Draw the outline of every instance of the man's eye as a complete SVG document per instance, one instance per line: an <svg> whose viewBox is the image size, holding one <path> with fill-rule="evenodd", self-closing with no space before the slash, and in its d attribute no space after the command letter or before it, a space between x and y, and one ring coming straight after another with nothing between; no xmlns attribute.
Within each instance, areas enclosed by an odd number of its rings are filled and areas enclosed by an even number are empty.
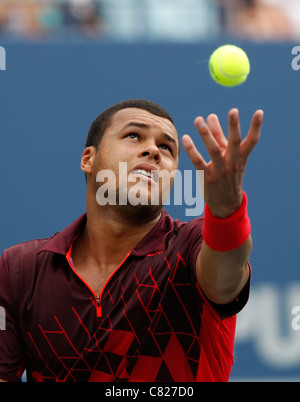
<svg viewBox="0 0 300 402"><path fill-rule="evenodd" d="M138 134L134 133L128 133L126 136L126 137L133 138L133 139L138 137Z"/></svg>
<svg viewBox="0 0 300 402"><path fill-rule="evenodd" d="M166 150L167 150L172 153L171 147L169 147L169 146L165 144L161 144L160 147Z"/></svg>

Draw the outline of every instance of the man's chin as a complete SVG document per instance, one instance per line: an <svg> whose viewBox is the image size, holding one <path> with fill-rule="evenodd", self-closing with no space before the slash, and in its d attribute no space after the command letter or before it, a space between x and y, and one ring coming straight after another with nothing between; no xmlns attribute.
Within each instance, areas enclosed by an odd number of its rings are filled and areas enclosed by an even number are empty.
<svg viewBox="0 0 300 402"><path fill-rule="evenodd" d="M117 206L117 208L119 215L122 220L131 224L140 226L141 225L150 222L156 218L160 215L163 208L163 205L150 205L152 204L146 205L141 204L133 205L129 204L127 205L121 205Z"/></svg>
<svg viewBox="0 0 300 402"><path fill-rule="evenodd" d="M146 191L142 191L137 194L128 193L118 190L110 193L106 191L101 197L96 198L98 204L103 213L110 215L113 214L114 219L121 220L132 225L137 225L139 226L152 221L160 215L163 208L162 197L158 195L152 199Z"/></svg>

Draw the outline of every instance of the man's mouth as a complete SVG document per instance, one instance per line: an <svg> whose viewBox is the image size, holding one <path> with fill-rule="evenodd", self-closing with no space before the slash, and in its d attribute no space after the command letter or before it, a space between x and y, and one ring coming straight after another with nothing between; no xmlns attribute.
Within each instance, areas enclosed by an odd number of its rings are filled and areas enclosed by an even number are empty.
<svg viewBox="0 0 300 402"><path fill-rule="evenodd" d="M142 169L135 169L131 171L130 174L133 174L139 177L144 180L146 179L147 181L151 180L156 183L157 183L159 178L159 174L157 170L153 170L149 171Z"/></svg>

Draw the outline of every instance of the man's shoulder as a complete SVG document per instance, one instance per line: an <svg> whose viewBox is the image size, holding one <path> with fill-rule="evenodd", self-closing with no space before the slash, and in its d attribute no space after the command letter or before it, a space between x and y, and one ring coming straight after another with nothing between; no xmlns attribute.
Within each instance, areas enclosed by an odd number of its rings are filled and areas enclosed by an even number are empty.
<svg viewBox="0 0 300 402"><path fill-rule="evenodd" d="M173 220L167 231L166 236L168 246L167 247L169 250L175 247L182 250L182 252L189 252L194 249L195 245L198 249L198 246L201 247L202 241L202 237L203 217L198 217L189 221L185 221L177 219Z"/></svg>
<svg viewBox="0 0 300 402"><path fill-rule="evenodd" d="M177 219L176 218L173 222L173 231L176 232L182 232L187 233L195 231L200 232L198 231L202 232L203 222L203 217L198 217L188 221L184 221Z"/></svg>
<svg viewBox="0 0 300 402"><path fill-rule="evenodd" d="M80 230L81 226L85 224L85 214L78 218L68 226L62 230L57 232L52 235L48 237L42 238L38 238L19 243L15 245L11 246L5 250L3 254L10 258L16 259L33 258L46 253L49 252L65 255L67 252L71 243Z"/></svg>
<svg viewBox="0 0 300 402"><path fill-rule="evenodd" d="M43 238L38 238L18 243L7 248L5 251L10 253L12 254L16 253L31 252L37 252L50 240L60 232L57 232L51 236Z"/></svg>
<svg viewBox="0 0 300 402"><path fill-rule="evenodd" d="M58 234L56 233L49 237L37 239L30 240L16 244L5 249L3 254L8 261L12 262L17 260L25 262L29 259L31 260L36 259L38 255L45 245L53 238Z"/></svg>

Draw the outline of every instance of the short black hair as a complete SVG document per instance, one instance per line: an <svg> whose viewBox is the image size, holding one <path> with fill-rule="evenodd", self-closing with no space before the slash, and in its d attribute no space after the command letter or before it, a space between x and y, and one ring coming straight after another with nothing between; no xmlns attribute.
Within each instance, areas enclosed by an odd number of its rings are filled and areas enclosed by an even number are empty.
<svg viewBox="0 0 300 402"><path fill-rule="evenodd" d="M174 126L174 123L170 115L164 108L157 104L151 101L144 99L130 99L118 103L111 106L102 112L94 121L91 125L88 134L85 147L94 146L97 150L105 131L111 122L113 115L117 112L123 109L130 108L137 108L145 110L151 113L160 117L165 118L171 121Z"/></svg>

